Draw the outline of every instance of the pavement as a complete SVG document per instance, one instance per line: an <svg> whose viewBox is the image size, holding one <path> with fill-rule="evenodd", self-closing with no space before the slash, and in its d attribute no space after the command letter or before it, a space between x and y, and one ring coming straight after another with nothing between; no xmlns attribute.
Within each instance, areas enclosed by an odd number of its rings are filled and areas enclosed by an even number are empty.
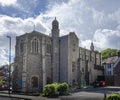
<svg viewBox="0 0 120 100"><path fill-rule="evenodd" d="M26 95L12 94L9 95L8 93L4 91L0 91L0 100L11 100L10 98L18 98L14 100L24 100L24 99L29 100L103 100L105 94L108 95L109 95L109 94L114 92L115 93L120 93L120 87L104 87L102 88L96 88L84 89L80 89L73 91L70 92L69 95L65 96L60 96L57 98L49 98L38 96L30 96ZM13 100L15 99L11 99ZM2 98L4 99L1 99Z"/></svg>

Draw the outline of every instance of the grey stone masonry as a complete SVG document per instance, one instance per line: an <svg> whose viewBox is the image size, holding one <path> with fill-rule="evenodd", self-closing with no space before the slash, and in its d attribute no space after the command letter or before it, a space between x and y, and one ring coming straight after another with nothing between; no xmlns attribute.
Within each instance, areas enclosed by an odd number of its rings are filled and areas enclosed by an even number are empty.
<svg viewBox="0 0 120 100"><path fill-rule="evenodd" d="M61 36L60 38L59 33L60 35L59 26L59 22L55 19L52 23L51 36L46 35L42 33L35 31L30 32L17 37L16 38L15 54L15 58L13 76L13 88L15 91L32 92L38 92L42 91L45 85L50 83L57 82L66 82L70 85L80 85L80 83L91 83L95 81L97 77L97 75L102 75L102 72L98 70L94 69L94 65L98 65L101 66L101 54L94 51L94 46L92 42L91 45L91 50L89 50L85 48L79 47L79 40L75 32L71 32L67 35Z"/></svg>
<svg viewBox="0 0 120 100"><path fill-rule="evenodd" d="M55 82L59 82L59 25L57 20L55 19L52 23L52 81Z"/></svg>

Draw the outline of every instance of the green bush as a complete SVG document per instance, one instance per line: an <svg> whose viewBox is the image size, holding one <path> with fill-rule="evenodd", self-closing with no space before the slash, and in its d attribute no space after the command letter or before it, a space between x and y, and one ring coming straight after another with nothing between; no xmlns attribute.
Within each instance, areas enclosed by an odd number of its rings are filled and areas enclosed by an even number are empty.
<svg viewBox="0 0 120 100"><path fill-rule="evenodd" d="M0 79L0 85L6 84L5 83L5 82L3 78L1 76Z"/></svg>
<svg viewBox="0 0 120 100"><path fill-rule="evenodd" d="M67 83L57 84L59 83L51 83L53 84L49 84L45 86L43 92L42 96L52 97L60 95L65 95L66 94L68 90L68 86Z"/></svg>
<svg viewBox="0 0 120 100"><path fill-rule="evenodd" d="M111 94L108 96L107 96L106 100L120 100L120 94L117 94L113 93Z"/></svg>
<svg viewBox="0 0 120 100"><path fill-rule="evenodd" d="M59 95L63 95L67 94L68 88L68 84L66 83L61 83L63 84L59 84L57 88L57 89L59 93Z"/></svg>
<svg viewBox="0 0 120 100"><path fill-rule="evenodd" d="M52 83L54 84L49 84L44 87L43 94L41 95L49 97L57 96L58 95L57 88L57 83Z"/></svg>

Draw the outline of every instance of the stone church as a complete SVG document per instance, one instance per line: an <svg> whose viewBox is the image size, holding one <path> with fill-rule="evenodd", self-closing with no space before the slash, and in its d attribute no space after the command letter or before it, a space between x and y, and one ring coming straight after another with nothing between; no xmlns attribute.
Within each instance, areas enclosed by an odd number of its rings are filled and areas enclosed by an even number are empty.
<svg viewBox="0 0 120 100"><path fill-rule="evenodd" d="M79 47L79 40L77 36L74 32L70 32L68 35L62 36L60 37L59 23L55 18L52 23L51 36L46 35L40 32L34 31L30 33L23 34L23 35L16 37L15 56L15 62L13 74L13 80L12 85L14 90L19 91L27 92L30 91L34 92L38 91L42 91L43 87L47 84L55 82L59 82L59 83L63 82L67 82L70 86L75 85L86 84L90 84L94 82L97 78L98 75L102 75L101 56L102 55L98 52L94 51L94 45L92 42L91 45L90 50L89 50L85 48Z"/></svg>

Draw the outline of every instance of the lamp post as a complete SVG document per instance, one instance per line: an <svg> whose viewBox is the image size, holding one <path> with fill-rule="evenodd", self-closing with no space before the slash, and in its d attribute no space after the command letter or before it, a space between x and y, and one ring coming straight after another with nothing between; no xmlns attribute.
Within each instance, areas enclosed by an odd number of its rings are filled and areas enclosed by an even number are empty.
<svg viewBox="0 0 120 100"><path fill-rule="evenodd" d="M10 95L10 90L11 82L10 84L11 80L11 36L6 36L9 40L9 88L8 92Z"/></svg>

